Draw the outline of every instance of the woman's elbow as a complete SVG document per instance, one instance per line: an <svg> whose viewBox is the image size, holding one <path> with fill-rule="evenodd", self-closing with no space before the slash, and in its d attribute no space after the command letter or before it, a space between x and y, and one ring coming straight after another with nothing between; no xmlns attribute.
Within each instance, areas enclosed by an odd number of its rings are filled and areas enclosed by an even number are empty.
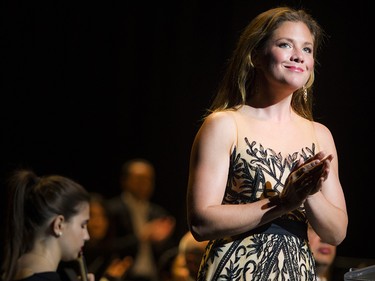
<svg viewBox="0 0 375 281"><path fill-rule="evenodd" d="M343 219L343 222L341 228L336 234L335 245L337 246L343 242L347 235L348 222L348 218L346 214L344 221Z"/></svg>
<svg viewBox="0 0 375 281"><path fill-rule="evenodd" d="M201 219L193 218L191 218L188 223L189 227L189 229L195 239L199 242L210 240L211 237L209 228L207 224Z"/></svg>
<svg viewBox="0 0 375 281"><path fill-rule="evenodd" d="M347 233L347 227L342 227L342 229L337 229L332 233L330 235L326 235L322 234L321 237L322 237L324 242L328 243L334 246L338 246L339 245L343 242L346 237Z"/></svg>
<svg viewBox="0 0 375 281"><path fill-rule="evenodd" d="M199 229L199 227L195 227L193 224L190 228L190 232L191 232L196 241L201 242L206 240L204 236Z"/></svg>
<svg viewBox="0 0 375 281"><path fill-rule="evenodd" d="M331 244L335 245L333 246L337 246L339 245L343 242L346 237L347 233L347 228L346 228L342 230L338 232L337 232Z"/></svg>

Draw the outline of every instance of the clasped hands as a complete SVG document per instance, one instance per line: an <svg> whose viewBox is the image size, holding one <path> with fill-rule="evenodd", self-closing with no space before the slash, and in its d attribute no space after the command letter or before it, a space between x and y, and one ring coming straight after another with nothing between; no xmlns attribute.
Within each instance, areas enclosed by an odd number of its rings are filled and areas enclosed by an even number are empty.
<svg viewBox="0 0 375 281"><path fill-rule="evenodd" d="M321 151L314 156L305 161L301 158L297 165L292 170L286 181L284 188L279 197L281 204L288 209L293 210L301 206L307 198L310 195L314 194L320 190L322 185L322 182L326 180L328 176L330 168L330 163L333 158L331 154L327 156Z"/></svg>

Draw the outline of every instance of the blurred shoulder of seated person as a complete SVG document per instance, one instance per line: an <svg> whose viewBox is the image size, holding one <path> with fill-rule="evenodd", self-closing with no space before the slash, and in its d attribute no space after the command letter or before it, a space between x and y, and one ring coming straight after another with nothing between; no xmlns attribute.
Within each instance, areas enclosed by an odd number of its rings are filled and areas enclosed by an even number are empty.
<svg viewBox="0 0 375 281"><path fill-rule="evenodd" d="M179 250L178 245L174 247L169 249L164 252L160 257L158 261L158 273L159 281L189 281L189 275L188 270L186 266L185 258L179 254Z"/></svg>
<svg viewBox="0 0 375 281"><path fill-rule="evenodd" d="M123 258L116 258L112 259L105 269L102 275L98 276L98 278L94 277L94 280L86 280L89 281L121 281L125 280L126 275L133 262L133 257L127 256ZM85 265L77 259L69 262L60 262L57 272L61 275L61 279L55 281L84 281L81 277L84 273L88 271ZM98 274L93 274L95 277Z"/></svg>
<svg viewBox="0 0 375 281"><path fill-rule="evenodd" d="M206 247L208 243L208 240L204 241L198 241L195 239L190 231L187 231L180 240L179 246L179 254L184 260L188 273L188 280L196 280L197 278L199 269L204 252Z"/></svg>
<svg viewBox="0 0 375 281"><path fill-rule="evenodd" d="M172 233L173 234L175 227L175 218L162 206L151 201L155 188L155 170L154 166L150 161L140 158L126 161L121 168L120 183L121 193L107 201L107 204L110 216L116 224L116 237L132 236L139 241L139 245L138 250L135 256L133 265L129 272L129 279L134 280L154 280L157 275L157 260L164 251L174 245Z"/></svg>
<svg viewBox="0 0 375 281"><path fill-rule="evenodd" d="M308 229L308 237L311 251L312 251L315 261L317 277L317 281L331 281L331 275L332 265L336 256L336 249L337 247L330 244L324 242L309 224Z"/></svg>

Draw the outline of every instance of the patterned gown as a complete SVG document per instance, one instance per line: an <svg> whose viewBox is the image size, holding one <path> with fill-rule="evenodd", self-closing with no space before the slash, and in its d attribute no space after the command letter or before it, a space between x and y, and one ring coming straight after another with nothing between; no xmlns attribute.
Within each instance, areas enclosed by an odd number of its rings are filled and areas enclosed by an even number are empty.
<svg viewBox="0 0 375 281"><path fill-rule="evenodd" d="M203 256L197 280L202 281L228 280L265 281L286 280L284 281L316 280L315 273L315 266L312 254L308 245L307 234L307 221L305 211L301 205L299 209L281 217L266 225L242 235L210 241ZM243 137L244 143L233 150L230 161L229 174L223 204L241 204L254 202L265 197L269 197L281 192L285 181L291 170L297 163L300 156L307 159L315 154L315 144L301 149L285 158L280 154L275 153L272 149L264 149L262 145Z"/></svg>

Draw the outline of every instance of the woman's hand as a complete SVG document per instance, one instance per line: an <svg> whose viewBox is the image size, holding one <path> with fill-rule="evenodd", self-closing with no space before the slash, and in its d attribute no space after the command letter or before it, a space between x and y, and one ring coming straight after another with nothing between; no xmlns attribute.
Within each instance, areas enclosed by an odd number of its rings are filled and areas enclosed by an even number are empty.
<svg viewBox="0 0 375 281"><path fill-rule="evenodd" d="M122 280L122 278L126 275L130 268L133 264L133 258L130 256L126 256L122 259L118 258L113 260L107 268L105 273L104 276L109 280Z"/></svg>
<svg viewBox="0 0 375 281"><path fill-rule="evenodd" d="M324 153L320 152L305 162L301 159L288 177L284 188L280 196L281 203L289 210L293 210L301 206L309 195L311 195L317 192L321 189L321 185L323 181L327 178L329 171L330 166L330 162L334 156L330 155L324 158Z"/></svg>
<svg viewBox="0 0 375 281"><path fill-rule="evenodd" d="M151 220L144 225L141 231L141 235L140 236L143 241L150 241L154 243L159 243L164 241L170 237L173 233L175 226L176 222L174 217L170 216L165 216L167 217L163 217Z"/></svg>

